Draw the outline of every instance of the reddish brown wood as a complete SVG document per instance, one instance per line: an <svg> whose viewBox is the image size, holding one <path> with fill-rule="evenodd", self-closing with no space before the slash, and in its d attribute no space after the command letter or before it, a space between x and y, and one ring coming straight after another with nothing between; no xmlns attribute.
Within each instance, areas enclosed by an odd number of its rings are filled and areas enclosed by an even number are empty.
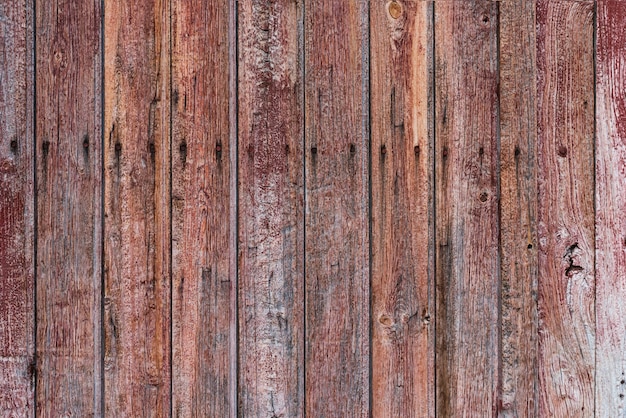
<svg viewBox="0 0 626 418"><path fill-rule="evenodd" d="M33 107L34 103L33 42L33 3L20 0L11 0L0 3L0 324L0 415L11 417L34 417L34 370L34 259L34 210Z"/></svg>
<svg viewBox="0 0 626 418"><path fill-rule="evenodd" d="M501 306L501 415L515 417L534 417L538 415L537 380L537 271L537 167L536 110L536 53L535 0L516 0L499 2L500 100L500 171L501 181L500 200L501 222L500 228L501 286L500 290Z"/></svg>
<svg viewBox="0 0 626 418"><path fill-rule="evenodd" d="M371 161L372 253L372 414L377 417L391 416L414 417L434 416L434 285L433 258L434 252L433 209L433 191L432 70L432 3L415 1L379 1L371 3L371 95L372 157Z"/></svg>
<svg viewBox="0 0 626 418"><path fill-rule="evenodd" d="M304 298L303 163L303 93L300 27L302 23L303 4L299 1L274 1L239 2L239 202L239 416L295 417L303 415L304 399L304 328L303 305Z"/></svg>
<svg viewBox="0 0 626 418"><path fill-rule="evenodd" d="M538 229L539 257L538 264L539 354L538 358L540 403L538 412L542 416L592 416L594 407L594 357L595 331L594 308L594 164L593 156L594 118L594 86L593 37L594 1L537 0L538 148Z"/></svg>
<svg viewBox="0 0 626 418"><path fill-rule="evenodd" d="M624 93L626 86L626 3L614 0L600 0L597 5L596 118L597 129L595 150L596 162L596 226L596 317L597 323L596 346L596 369L595 394L596 416L623 416L626 412L626 320L623 315L626 298L626 282L624 274L626 266L626 220L624 216L626 205L626 187L623 182L626 159L626 104Z"/></svg>
<svg viewBox="0 0 626 418"><path fill-rule="evenodd" d="M498 401L499 319L498 304L499 282L498 144L498 122L497 3L487 0L435 2L436 176L436 229L437 309L436 313L437 351L437 414L441 416L495 416Z"/></svg>
<svg viewBox="0 0 626 418"><path fill-rule="evenodd" d="M173 226L172 230L173 260L172 326L173 330L172 399L174 417L224 417L235 416L236 408L230 397L231 386L236 384L230 377L231 363L235 361L230 345L232 335L231 322L235 312L230 304L231 296L235 291L235 271L231 270L230 253L236 251L230 239L233 226L230 222L231 181L235 165L229 157L232 148L229 117L229 46L235 40L229 38L229 0L207 2L198 0L173 3L172 64L173 95L172 100L172 208Z"/></svg>
<svg viewBox="0 0 626 418"><path fill-rule="evenodd" d="M365 417L369 414L369 283L368 182L368 123L367 1L306 0L304 29L305 45L305 212L306 332L305 411L307 416L338 416ZM378 159L380 150L373 150Z"/></svg>
<svg viewBox="0 0 626 418"><path fill-rule="evenodd" d="M102 240L101 111L101 11L99 2L67 2L55 1L36 1L36 73L37 235L37 416L98 416L101 412L101 266Z"/></svg>
<svg viewBox="0 0 626 418"><path fill-rule="evenodd" d="M152 0L133 1L113 0L105 2L105 60L107 67L105 74L105 139L104 150L105 172L105 319L105 411L107 415L130 416L170 416L170 205L170 96L169 3Z"/></svg>

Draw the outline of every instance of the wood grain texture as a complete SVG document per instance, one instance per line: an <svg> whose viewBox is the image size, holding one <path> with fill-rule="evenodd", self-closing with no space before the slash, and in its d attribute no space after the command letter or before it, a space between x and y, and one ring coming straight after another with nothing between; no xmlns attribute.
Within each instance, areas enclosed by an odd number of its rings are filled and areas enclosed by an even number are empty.
<svg viewBox="0 0 626 418"><path fill-rule="evenodd" d="M368 112L367 1L305 0L305 42L305 223L306 321L305 376L306 386L305 413L309 416L331 416L364 417L369 415L369 237L368 228L368 162L369 122Z"/></svg>
<svg viewBox="0 0 626 418"><path fill-rule="evenodd" d="M162 417L170 414L170 162L170 97L169 2L147 0L131 2L113 0L105 2L105 61L107 65L105 76L105 139L104 150L105 172L105 297L104 306L105 358L105 413L109 415L141 417L148 416Z"/></svg>
<svg viewBox="0 0 626 418"><path fill-rule="evenodd" d="M495 416L498 400L499 320L498 297L500 284L498 247L499 239L498 193L499 189L498 105L497 3L485 0L435 2L436 173L436 230L437 308L436 312L437 366L437 414L441 416Z"/></svg>
<svg viewBox="0 0 626 418"><path fill-rule="evenodd" d="M596 165L596 201L596 250L596 370L595 393L596 416L624 416L626 411L626 320L623 315L626 296L625 268L626 264L626 244L624 211L626 207L626 187L623 182L624 172L626 165L626 102L624 96L626 84L626 3L613 0L601 0L597 3L596 62L596 143L595 147Z"/></svg>
<svg viewBox="0 0 626 418"><path fill-rule="evenodd" d="M592 416L594 412L594 356L595 334L594 305L594 111L594 82L593 37L594 5L593 1L537 0L538 148L538 234L539 250L538 267L539 352L538 360L540 401L539 412L540 416Z"/></svg>
<svg viewBox="0 0 626 418"><path fill-rule="evenodd" d="M432 3L409 0L400 2L376 1L371 4L371 103L372 148L371 171L372 281L372 414L376 417L415 417L434 416L434 262L433 199L433 156Z"/></svg>
<svg viewBox="0 0 626 418"><path fill-rule="evenodd" d="M237 407L230 402L230 386L236 384L230 378L231 363L237 360L231 354L231 319L235 314L230 302L235 283L235 272L231 270L229 254L235 250L230 239L231 227L230 219L231 179L235 165L230 161L230 151L236 144L230 142L229 101L229 45L235 40L229 39L229 0L210 1L173 1L172 64L173 93L172 98L172 209L173 281L172 322L173 332L172 397L174 417L233 417Z"/></svg>
<svg viewBox="0 0 626 418"><path fill-rule="evenodd" d="M85 1L71 2L55 1L36 1L36 87L37 269L36 292L37 302L37 415L42 417L71 416L97 416L101 414L101 279L102 229L101 80L101 3Z"/></svg>
<svg viewBox="0 0 626 418"><path fill-rule="evenodd" d="M303 415L304 399L304 328L303 306L304 296L304 203L303 138L304 126L303 115L302 42L301 33L303 10L302 1L275 1L239 2L239 211L239 394L240 416L295 417Z"/></svg>
<svg viewBox="0 0 626 418"><path fill-rule="evenodd" d="M500 198L501 316L501 406L500 415L504 417L536 417L538 412L537 385L538 376L537 363L537 238L536 234L537 202L536 58L535 1L515 0L499 2L500 98L500 169L501 183Z"/></svg>
<svg viewBox="0 0 626 418"><path fill-rule="evenodd" d="M34 417L34 412L34 261L34 185L33 112L34 98L33 3L21 0L11 0L0 3L0 122L0 207L0 417Z"/></svg>

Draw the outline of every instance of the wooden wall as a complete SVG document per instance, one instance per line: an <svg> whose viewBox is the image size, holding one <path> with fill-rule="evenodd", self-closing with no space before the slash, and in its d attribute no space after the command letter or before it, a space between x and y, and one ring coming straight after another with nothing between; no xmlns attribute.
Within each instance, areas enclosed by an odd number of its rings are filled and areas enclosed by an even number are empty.
<svg viewBox="0 0 626 418"><path fill-rule="evenodd" d="M620 0L133 0L0 0L0 417L428 417L617 417L626 414L626 4Z"/></svg>

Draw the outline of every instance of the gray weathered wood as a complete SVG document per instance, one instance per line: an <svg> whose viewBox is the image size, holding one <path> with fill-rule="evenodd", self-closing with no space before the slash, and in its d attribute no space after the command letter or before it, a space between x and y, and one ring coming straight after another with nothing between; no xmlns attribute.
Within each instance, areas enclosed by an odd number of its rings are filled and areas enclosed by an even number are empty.
<svg viewBox="0 0 626 418"><path fill-rule="evenodd" d="M438 416L494 416L497 410L499 374L499 319L498 298L500 282L499 265L499 222L498 201L499 181L498 118L497 3L487 0L435 2L435 18L436 180L436 231L437 307L436 311L437 411Z"/></svg>
<svg viewBox="0 0 626 418"><path fill-rule="evenodd" d="M305 413L309 416L367 417L369 413L369 310L368 155L368 40L368 2L361 0L338 1L332 0L306 0L304 29L305 95L305 255L306 292L305 313L306 328L305 369L306 401Z"/></svg>
<svg viewBox="0 0 626 418"><path fill-rule="evenodd" d="M37 0L36 5L36 96L37 258L36 262L37 346L37 415L44 417L101 415L101 348L102 213L101 94L102 61L101 50L101 2L86 1L68 2L57 0Z"/></svg>
<svg viewBox="0 0 626 418"><path fill-rule="evenodd" d="M595 194L596 220L596 318L597 322L596 345L596 369L595 394L596 416L617 417L626 415L626 320L624 316L624 304L626 300L626 278L624 274L626 267L626 211L626 187L624 183L624 169L626 162L626 102L624 96L626 88L626 3L614 0L600 0L597 5L596 120L597 129L595 151L596 159Z"/></svg>
<svg viewBox="0 0 626 418"><path fill-rule="evenodd" d="M500 169L501 184L500 197L501 224L500 229L501 285L500 289L501 309L501 417L535 417L538 412L537 382L538 378L537 361L538 326L537 309L537 176L536 103L536 53L535 0L514 0L499 2L500 98Z"/></svg>
<svg viewBox="0 0 626 418"><path fill-rule="evenodd" d="M295 417L304 415L304 327L303 304L304 299L303 150L303 120L302 39L299 32L302 24L303 5L301 1L265 1L239 2L239 174L239 354L240 416L276 416Z"/></svg>

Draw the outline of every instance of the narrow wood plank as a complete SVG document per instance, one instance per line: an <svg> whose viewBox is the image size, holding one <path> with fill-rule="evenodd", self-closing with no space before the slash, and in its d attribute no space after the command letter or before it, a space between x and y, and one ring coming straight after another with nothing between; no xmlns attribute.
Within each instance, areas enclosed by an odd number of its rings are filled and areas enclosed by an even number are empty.
<svg viewBox="0 0 626 418"><path fill-rule="evenodd" d="M436 313L437 343L437 415L442 416L495 416L498 398L499 322L498 302L500 269L498 252L499 236L498 196L499 188L498 120L497 3L487 0L435 2L435 23L436 155L436 230L437 308Z"/></svg>
<svg viewBox="0 0 626 418"><path fill-rule="evenodd" d="M303 305L304 295L303 140L304 127L303 114L302 43L301 32L303 5L302 1L285 0L275 1L263 0L254 2L239 2L239 176L239 376L240 416L294 417L303 416L304 398L304 329Z"/></svg>
<svg viewBox="0 0 626 418"><path fill-rule="evenodd" d="M170 153L170 41L169 37L170 17L169 2L156 0L133 1L113 0L105 2L105 61L107 65L105 76L105 138L104 151L105 173L105 320L105 414L122 416L169 416L170 410Z"/></svg>
<svg viewBox="0 0 626 418"><path fill-rule="evenodd" d="M34 163L33 112L34 98L33 3L22 0L9 0L0 3L0 121L0 217L0 415L8 417L34 417L34 412L34 284Z"/></svg>
<svg viewBox="0 0 626 418"><path fill-rule="evenodd" d="M593 35L594 1L538 0L536 14L537 18L538 166L538 233L539 251L538 264L539 354L538 360L540 401L539 416L592 416L594 412L594 347L595 343L594 296L594 128L594 80Z"/></svg>
<svg viewBox="0 0 626 418"><path fill-rule="evenodd" d="M626 102L624 96L626 84L626 3L615 0L601 0L597 2L596 120L597 129L595 149L596 161L596 201L596 249L596 364L595 398L596 416L624 416L626 412L626 320L623 315L626 296L626 283L624 273L626 265L626 220L623 215L626 204L626 187L623 183L624 171L626 164Z"/></svg>
<svg viewBox="0 0 626 418"><path fill-rule="evenodd" d="M230 142L229 107L229 46L233 40L229 38L229 0L211 1L173 1L172 42L172 132L172 193L173 297L172 304L173 350L172 366L173 380L172 393L173 417L233 417L237 409L230 399L230 386L236 384L230 378L231 362L236 360L231 354L231 319L236 314L230 304L231 297L235 290L235 274L230 265L230 253L236 251L229 238L233 227L230 222L231 177L235 166L230 160L231 148L237 144Z"/></svg>
<svg viewBox="0 0 626 418"><path fill-rule="evenodd" d="M369 417L369 290L368 165L368 63L367 59L368 5L366 1L305 0L305 44L305 214L306 330L305 411L307 416L330 416Z"/></svg>
<svg viewBox="0 0 626 418"><path fill-rule="evenodd" d="M500 199L501 221L500 242L501 272L501 406L500 415L506 417L536 417L538 412L537 383L538 378L537 361L537 238L536 234L537 204L536 73L536 39L535 16L536 1L532 0L514 0L499 2L500 100L500 152L501 194Z"/></svg>
<svg viewBox="0 0 626 418"><path fill-rule="evenodd" d="M372 151L371 168L372 194L371 198L372 218L372 412L375 417L391 416L414 417L434 416L434 267L433 192L433 172L432 43L432 2L409 0L405 1L376 1L371 4L371 89Z"/></svg>
<svg viewBox="0 0 626 418"><path fill-rule="evenodd" d="M96 416L101 414L101 267L102 241L101 88L101 10L99 2L69 2L55 0L36 2L36 76L37 258L36 292L37 296L37 416Z"/></svg>

